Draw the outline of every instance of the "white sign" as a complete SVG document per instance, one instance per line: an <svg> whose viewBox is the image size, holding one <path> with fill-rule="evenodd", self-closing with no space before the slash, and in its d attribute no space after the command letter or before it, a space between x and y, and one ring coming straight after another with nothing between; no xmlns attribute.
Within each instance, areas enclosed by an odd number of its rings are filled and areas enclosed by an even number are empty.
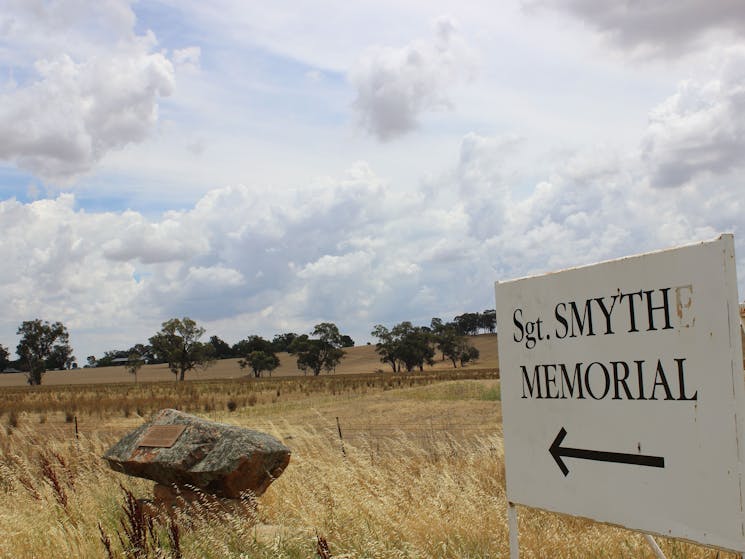
<svg viewBox="0 0 745 559"><path fill-rule="evenodd" d="M544 275L495 284L508 501L579 516L652 533L681 538L736 551L745 551L745 515L743 511L743 454L745 450L745 397L733 237L723 234L718 240Z"/></svg>

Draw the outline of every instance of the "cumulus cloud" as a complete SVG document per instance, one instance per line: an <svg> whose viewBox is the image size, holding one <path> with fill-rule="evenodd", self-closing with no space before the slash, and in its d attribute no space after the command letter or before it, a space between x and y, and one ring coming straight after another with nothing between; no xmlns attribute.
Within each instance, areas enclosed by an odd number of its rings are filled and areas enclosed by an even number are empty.
<svg viewBox="0 0 745 559"><path fill-rule="evenodd" d="M243 275L236 270L222 266L203 267L198 266L189 268L187 276L187 281L192 282L199 286L207 288L212 288L226 286L234 287L242 285L244 281Z"/></svg>
<svg viewBox="0 0 745 559"><path fill-rule="evenodd" d="M88 327L93 329L111 323L112 317L125 321L133 316L132 302L138 295L139 287L133 279L134 267L129 263L112 261L104 257L101 250L102 242L114 236L122 217L115 214L87 214L74 210L74 196L65 193L54 200L43 200L24 205L12 199L0 203L0 221L3 225L3 241L0 245L0 258L3 262L0 272L0 285L3 295L0 299L3 330L9 330L24 320L41 316L64 318L72 328Z"/></svg>
<svg viewBox="0 0 745 559"><path fill-rule="evenodd" d="M349 73L349 80L357 91L354 107L362 127L381 141L391 140L416 128L421 115L428 111L447 109L453 106L447 93L454 84L470 76L473 71L473 58L469 48L451 19L443 17L437 21L434 37L428 40L415 41L401 48L385 47L372 47L367 50Z"/></svg>
<svg viewBox="0 0 745 559"><path fill-rule="evenodd" d="M743 103L745 55L737 48L727 50L720 68L709 78L686 81L654 110L638 153L620 154L596 149L572 154L537 180L533 169L516 174L509 165L522 140L469 133L454 147L451 168L417 186L383 180L366 162L357 162L342 176L312 180L289 190L239 184L211 190L185 209L153 216L134 212L81 211L72 195L31 202L1 201L0 343L12 347L18 323L33 317L62 321L70 327L78 356L145 341L168 317L189 315L231 343L251 333L306 332L317 322L330 319L359 341L366 339L373 324L407 320L426 324L433 315L449 318L464 311L492 307L492 282L707 238L728 230L738 234L737 254L744 254L745 200L736 177L743 148ZM135 36L129 3L110 0L87 12L82 1L61 0L38 4L42 11L58 6L72 7L68 19L40 17L40 33L30 24L31 2L15 3L0 15L0 27L17 46L20 59L37 65L0 90L0 123L9 133L0 138L0 154L45 176L71 177L90 168L109 151L145 137L156 123L158 99L172 90L174 67L198 70L199 51L185 48L168 60L150 36ZM447 105L450 84L464 77L469 60L463 40L445 19L433 39L394 49L371 49L349 77L358 90L357 109L366 130L383 141L411 130L425 113ZM107 18L111 42L79 31L93 12ZM64 52L49 51L44 33L71 38Z"/></svg>
<svg viewBox="0 0 745 559"><path fill-rule="evenodd" d="M369 252L358 251L340 255L324 255L315 261L307 264L300 269L297 273L298 277L304 279L329 277L348 276L365 269L370 270L371 258L372 256Z"/></svg>
<svg viewBox="0 0 745 559"><path fill-rule="evenodd" d="M731 0L712 0L705 2L698 0L671 0L652 2L598 2L594 0L526 0L523 4L530 8L550 7L570 14L580 19L606 36L610 41L623 48L650 54L676 54L694 49L705 35L716 33L745 37L745 3Z"/></svg>
<svg viewBox="0 0 745 559"><path fill-rule="evenodd" d="M3 14L0 26L8 30L6 40L10 47L20 53L17 59L4 61L12 68L17 67L25 77L20 83L12 82L0 89L0 125L4 132L0 141L0 158L11 162L45 180L64 183L89 170L110 151L146 139L158 119L158 99L172 94L174 87L174 67L162 52L154 52L158 42L151 33L139 36L133 33L134 17L128 2L114 1L102 2L89 12L85 4L74 0L63 0L34 7L25 2L13 3L10 10ZM186 53L182 58L193 59L193 54ZM112 37L101 33L108 30Z"/></svg>
<svg viewBox="0 0 745 559"><path fill-rule="evenodd" d="M651 112L649 125L642 146L643 154L651 170L650 180L654 186L669 187L684 185L696 177L710 175L723 175L744 165L742 155L745 151L745 46L724 50L716 75L705 81L688 80L681 83L676 93L664 101Z"/></svg>
<svg viewBox="0 0 745 559"><path fill-rule="evenodd" d="M734 176L742 149L742 98L745 54L732 48L712 79L682 84L677 92L654 110L640 151L624 155L598 148L573 154L531 187L509 170L510 161L523 142L518 138L466 134L461 140L452 169L412 190L380 178L366 162L356 162L340 177L318 179L291 191L238 185L210 190L191 207L149 218L137 212L87 212L76 208L74 195L24 204L11 199L0 203L4 242L0 243L0 343L10 346L19 322L38 316L67 323L84 353L129 346L150 336L162 321L174 316L190 316L230 342L254 333L270 336L281 331L308 331L317 321L332 320L358 340L366 340L372 325L407 320L426 324L433 315L449 318L466 310L492 307L492 282L713 237L721 231L741 232L745 226L745 204ZM738 234L738 252L745 254L745 245ZM677 186L674 196L660 186Z"/></svg>
<svg viewBox="0 0 745 559"><path fill-rule="evenodd" d="M356 334L367 334L368 322L395 313L398 319L411 318L421 292L441 293L437 286L448 281L449 274L435 274L425 279L429 263L451 259L447 247L437 244L440 237L463 229L461 212L424 203L425 196L403 194L379 179L365 163L356 164L340 179L328 179L296 191L271 193L241 186L212 190L190 209L149 219L135 212L91 213L76 209L73 195L25 204L12 200L0 202L0 218L10 241L0 245L5 265L0 273L4 297L0 299L0 330L5 344L19 322L35 315L66 322L80 339L90 340L107 327L125 332L140 330L140 342L165 318L186 315L225 326L221 335L234 341L250 333L278 331L285 328L304 331L320 320L333 319L345 327L360 327ZM131 338L109 347L139 341Z"/></svg>
<svg viewBox="0 0 745 559"><path fill-rule="evenodd" d="M492 307L492 282L707 238L723 231L741 232L745 226L745 203L730 182L691 182L671 196L668 191L650 186L643 160L576 154L526 194L504 177L505 139L467 135L462 141L459 163L441 179L445 184L436 191L406 193L380 179L365 163L358 163L344 176L291 192L269 191L240 186L212 190L191 208L149 219L135 212L91 213L76 209L73 195L25 204L12 200L0 202L0 219L6 233L0 251L4 266L0 268L0 341L8 346L19 321L38 316L65 322L84 349L93 352L143 341L167 318L186 315L206 324L211 331L232 342L254 332L269 336L282 331L308 331L317 321L334 320L355 339L367 339L371 325L409 320L426 324L432 316L451 317L461 311ZM103 342L100 334L108 329L113 332ZM738 252L745 253L743 242L738 240Z"/></svg>
<svg viewBox="0 0 745 559"><path fill-rule="evenodd" d="M456 185L466 213L469 217L469 230L477 239L492 236L503 230L512 202L511 190L504 174L505 163L509 156L519 148L520 140L513 137L486 137L469 132L461 142L458 164L453 179Z"/></svg>
<svg viewBox="0 0 745 559"><path fill-rule="evenodd" d="M138 213L129 211L119 216L116 235L101 244L103 257L111 260L129 262L137 261L144 264L149 264L182 261L209 251L209 241L202 236L202 231L190 227L190 223L184 221L179 214L167 214L164 219L156 223L151 223Z"/></svg>

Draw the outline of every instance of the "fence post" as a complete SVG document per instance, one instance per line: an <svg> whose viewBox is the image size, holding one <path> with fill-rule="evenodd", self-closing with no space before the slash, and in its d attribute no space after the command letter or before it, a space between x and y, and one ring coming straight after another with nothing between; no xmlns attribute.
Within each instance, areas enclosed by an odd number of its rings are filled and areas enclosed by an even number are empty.
<svg viewBox="0 0 745 559"><path fill-rule="evenodd" d="M346 454L343 439L342 430L340 425L340 421L338 416L336 416L336 420L338 433L340 441L342 453L345 458Z"/></svg>

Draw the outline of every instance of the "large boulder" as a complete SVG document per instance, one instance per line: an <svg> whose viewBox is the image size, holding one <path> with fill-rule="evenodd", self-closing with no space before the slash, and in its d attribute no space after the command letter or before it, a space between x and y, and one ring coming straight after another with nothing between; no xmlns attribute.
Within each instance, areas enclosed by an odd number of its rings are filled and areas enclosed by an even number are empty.
<svg viewBox="0 0 745 559"><path fill-rule="evenodd" d="M106 452L104 456L112 469L121 473L153 480L164 486L192 486L218 497L239 498L243 492L248 491L259 497L288 465L292 451L275 438L260 432L207 420L172 409L166 409L159 412L154 419L128 434Z"/></svg>

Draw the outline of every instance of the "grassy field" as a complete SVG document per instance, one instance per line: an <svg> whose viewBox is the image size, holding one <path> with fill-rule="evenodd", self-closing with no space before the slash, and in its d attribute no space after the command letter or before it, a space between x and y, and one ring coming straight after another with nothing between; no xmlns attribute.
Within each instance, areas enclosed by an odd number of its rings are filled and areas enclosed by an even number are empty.
<svg viewBox="0 0 745 559"><path fill-rule="evenodd" d="M386 374L342 374L313 377L125 384L4 388L0 446L0 558L57 557L316 558L318 537L326 540L333 558L507 558L508 553L500 390L495 368L476 370L445 370L407 376ZM207 503L190 512L156 518L151 531L125 512L128 497L149 498L153 483L112 472L100 457L119 437L143 422L154 410L167 406L178 407L212 419L269 432L284 441L294 452L289 467L260 500L257 510L219 511ZM654 558L639 534L570 517L525 509L520 511L521 558ZM735 558L690 544L660 540L669 558ZM78 420L79 436L75 437L74 418ZM337 432L337 418L341 426L343 441Z"/></svg>
<svg viewBox="0 0 745 559"><path fill-rule="evenodd" d="M104 383L135 383L135 377L126 371L123 366L113 367L80 369L67 371L48 371L44 376L42 384L52 386ZM381 362L375 351L375 345L346 348L346 354L335 374L368 374L380 370L390 372L390 366ZM204 370L190 371L187 375L188 380L232 379L244 377L252 373L250 369L241 369L238 363L239 359L227 359L217 361L210 367ZM498 367L497 342L496 334L471 337L471 342L480 352L480 358L477 362L469 364L466 368L494 368ZM174 380L175 376L166 365L145 365L138 374L137 382L153 382ZM272 373L272 377L280 377L295 376L304 374L296 368L296 358L286 353L279 353L280 367ZM0 374L0 387L23 386L27 384L26 378L23 373ZM438 360L433 368L427 367L427 370L435 370L452 369L452 362Z"/></svg>
<svg viewBox="0 0 745 559"><path fill-rule="evenodd" d="M240 370L235 360L226 360L180 384L161 366L145 367L138 383L121 368L49 373L42 387L26 387L22 376L0 389L0 558L65 557L308 558L329 556L317 553L318 537L327 542L333 558L507 558L508 550L500 394L495 336L480 336L474 339L482 357L475 366L454 370L446 363L409 375L372 372L383 368L371 346L353 348L337 373L315 377L298 376L291 357L283 356L281 369L270 378L253 379ZM226 513L207 503L187 513L156 517L151 530L126 511L131 498L150 499L154 483L114 473L100 457L110 445L164 407L173 407L205 417L272 433L293 450L290 466L260 500L256 512L249 507ZM520 509L521 558L654 558L640 534L575 518L534 510ZM687 543L659 539L668 558L735 558L730 555Z"/></svg>

